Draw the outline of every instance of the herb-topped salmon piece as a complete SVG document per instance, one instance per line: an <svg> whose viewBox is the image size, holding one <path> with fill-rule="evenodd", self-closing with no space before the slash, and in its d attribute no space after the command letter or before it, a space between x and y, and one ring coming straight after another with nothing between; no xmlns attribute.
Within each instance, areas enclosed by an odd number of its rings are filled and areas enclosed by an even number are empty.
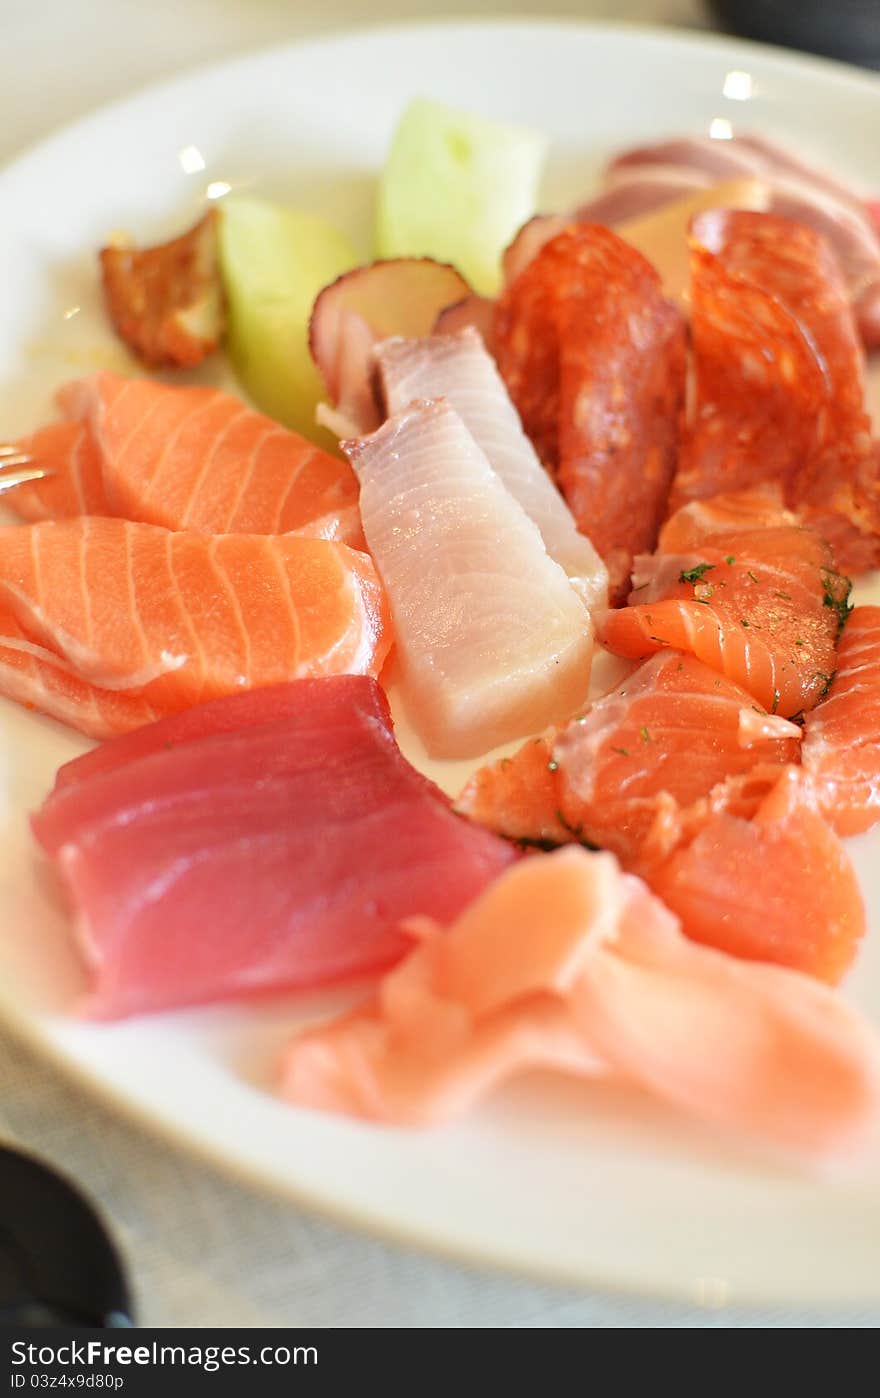
<svg viewBox="0 0 880 1398"><path fill-rule="evenodd" d="M742 502L735 496L713 500L711 514L695 515L692 505L665 525L656 554L637 558L628 606L597 618L598 638L616 654L640 659L667 647L691 652L714 670L744 687L764 709L788 717L812 708L828 690L835 667L836 643L848 612L849 580L837 572L830 547L813 531L771 513L764 524L743 528L742 520L753 497L750 493ZM725 508L730 510L731 523L723 521Z"/></svg>
<svg viewBox="0 0 880 1398"><path fill-rule="evenodd" d="M524 745L516 754L481 769L468 782L457 802L461 812L528 848L574 843L612 850L627 870L640 874L675 910L687 935L737 956L783 964L836 981L850 962L865 927L858 885L844 849L819 813L799 764L800 727L759 707L748 693L687 654L664 650L647 661L579 718Z"/></svg>
<svg viewBox="0 0 880 1398"><path fill-rule="evenodd" d="M639 868L673 848L681 836L683 811L728 778L744 775L760 764L778 766L797 761L801 733L796 726L759 708L747 691L721 677L690 655L665 651L645 663L607 695L593 703L580 718L527 743L514 754L477 771L464 788L457 805L466 815L527 846L576 841L613 850L629 868Z"/></svg>

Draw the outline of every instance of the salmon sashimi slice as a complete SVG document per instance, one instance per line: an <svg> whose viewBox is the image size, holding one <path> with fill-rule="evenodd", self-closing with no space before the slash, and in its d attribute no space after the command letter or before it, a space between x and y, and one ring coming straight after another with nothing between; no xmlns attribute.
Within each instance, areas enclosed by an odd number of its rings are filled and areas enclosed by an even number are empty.
<svg viewBox="0 0 880 1398"><path fill-rule="evenodd" d="M22 519L34 522L85 514L108 515L112 513L104 489L102 459L91 430L84 421L70 421L52 424L20 440L17 445L37 466L46 470L46 476L21 485L6 494L3 503Z"/></svg>
<svg viewBox="0 0 880 1398"><path fill-rule="evenodd" d="M691 287L695 388L670 504L672 510L690 498L734 491L768 480L783 484L788 505L800 510L832 544L841 565L857 571L880 563L880 494L863 391L863 356L845 282L831 247L816 231L778 216L744 211L714 210L698 215L692 222Z"/></svg>
<svg viewBox="0 0 880 1398"><path fill-rule="evenodd" d="M607 604L608 572L588 538L577 530L573 516L542 465L523 428L495 364L476 329L469 329L454 335L435 335L418 340L392 339L377 347L376 360L387 409L391 415L407 407L413 400L445 397L456 411L509 492L539 528L547 553L561 566L589 609Z"/></svg>
<svg viewBox="0 0 880 1398"><path fill-rule="evenodd" d="M800 770L792 766L779 777L751 819L746 820L723 808L696 823L696 835L651 872L650 886L679 917L689 937L742 958L776 962L835 984L850 966L865 930L865 911L854 870L835 833L812 807Z"/></svg>
<svg viewBox="0 0 880 1398"><path fill-rule="evenodd" d="M224 706L233 725L242 711L238 695L216 702L201 735L168 749L159 734L146 737L138 754L126 739L108 762L52 794L34 822L36 834L56 864L75 914L75 933L91 974L84 1012L94 1018L116 1018L190 1004L333 982L388 966L410 946L400 921L416 914L449 923L517 857L508 844L453 815L448 798L404 760L393 737L387 704L375 681L364 676L297 681L270 699L277 717L242 727L225 725Z"/></svg>
<svg viewBox="0 0 880 1398"><path fill-rule="evenodd" d="M525 744L517 753L480 769L468 782L456 803L463 813L503 835L526 844L560 843L577 840L614 851L627 868L641 870L676 847L681 839L683 812L727 779L745 774L761 763L775 768L797 760L801 734L797 726L758 709L750 695L689 655L665 651L654 656L573 722Z"/></svg>
<svg viewBox="0 0 880 1398"><path fill-rule="evenodd" d="M716 520L732 508L736 529L687 508L665 526L657 554L637 558L628 606L596 616L597 632L602 643L619 655L640 659L668 646L692 653L716 671L746 688L760 706L787 718L813 707L827 690L834 671L836 642L848 611L849 580L837 573L830 547L811 529L768 519L764 526L740 528L740 522L756 497L750 492L744 505L734 497L719 497L711 508Z"/></svg>
<svg viewBox="0 0 880 1398"><path fill-rule="evenodd" d="M717 544L728 536L757 529L766 529L799 525L798 516L784 504L781 488L778 483L766 482L741 491L709 497L699 497L682 506L664 522L659 533L657 551L664 554L679 554L699 549L706 542Z"/></svg>
<svg viewBox="0 0 880 1398"><path fill-rule="evenodd" d="M416 404L391 418L372 436L343 444L360 480L363 528L389 599L406 706L433 757L472 757L572 714L587 698L592 652L590 617L561 567L548 556L538 528L501 482L484 453L448 402L443 399Z"/></svg>
<svg viewBox="0 0 880 1398"><path fill-rule="evenodd" d="M70 422L39 432L20 445L52 474L10 493L8 503L22 517L30 520L84 514L111 515L170 528L212 533L283 533L296 531L362 545L357 506L357 484L347 463L250 408L231 395L212 388L175 386L103 372L63 387L58 399Z"/></svg>
<svg viewBox="0 0 880 1398"><path fill-rule="evenodd" d="M0 692L39 709L96 737L104 737L223 694L321 674L378 673L391 644L383 591L369 557L340 544L295 536L228 535L215 537L189 532L175 532L114 518L84 517L13 527L0 531Z"/></svg>
<svg viewBox="0 0 880 1398"><path fill-rule="evenodd" d="M287 1051L282 1072L282 1092L298 1105L409 1125L424 1125L461 1114L493 1086L536 1066L591 1078L604 1075L631 1082L700 1120L809 1158L859 1150L875 1137L880 1116L880 1045L871 1027L832 990L794 971L735 959L683 937L676 918L636 878L621 873L613 856L569 849L515 865L475 900L448 930L424 923L412 953L383 979L376 998L360 1010L298 1035Z"/></svg>
<svg viewBox="0 0 880 1398"><path fill-rule="evenodd" d="M880 818L880 606L857 606L851 614L838 648L836 673L826 698L807 716L802 754L803 766L820 811L839 835L853 835L865 831Z"/></svg>
<svg viewBox="0 0 880 1398"><path fill-rule="evenodd" d="M502 294L498 304L495 335L500 368L525 427L545 465L553 471L581 531L589 537L608 566L613 597L618 598L626 585L633 555L653 547L666 506L677 457L679 415L685 388L685 326L679 311L663 298L659 276L644 257L605 227L586 225L564 230L544 245Z"/></svg>

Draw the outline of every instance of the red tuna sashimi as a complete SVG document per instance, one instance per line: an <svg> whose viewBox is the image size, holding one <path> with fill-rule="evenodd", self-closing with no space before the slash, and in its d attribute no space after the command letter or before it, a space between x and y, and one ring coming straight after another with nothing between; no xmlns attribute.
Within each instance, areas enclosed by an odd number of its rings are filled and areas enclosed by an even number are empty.
<svg viewBox="0 0 880 1398"><path fill-rule="evenodd" d="M87 517L13 527L0 531L0 693L37 708L97 738L124 731L222 694L308 677L349 673L378 673L391 645L383 593L370 558L341 544L296 536L232 535L214 537L107 518Z"/></svg>
<svg viewBox="0 0 880 1398"><path fill-rule="evenodd" d="M75 910L77 936L92 973L86 1011L94 1017L114 1018L181 1005L331 982L387 966L407 948L400 920L418 914L449 922L516 857L508 844L454 816L447 799L403 759L391 733L386 707L372 680L363 678L295 685L294 709L274 722L214 733L168 751L163 746L77 783L60 809L54 795L34 824L54 858Z"/></svg>
<svg viewBox="0 0 880 1398"><path fill-rule="evenodd" d="M147 786L152 782L164 790L170 780L171 795L186 782L173 783L174 766L164 762L170 752L179 753L183 765L194 747L196 760L208 751L207 740L226 740L239 745L260 740L249 731L258 728L276 732L321 708L325 733L351 725L353 715L374 719L392 733L391 713L385 693L376 682L354 674L303 680L240 692L195 706L103 742L65 764L57 771L52 791L32 820L34 834L51 855L65 842L74 837L79 827L95 819L98 812L134 799L134 785L142 772ZM217 754L227 750L217 745Z"/></svg>
<svg viewBox="0 0 880 1398"><path fill-rule="evenodd" d="M822 814L839 835L853 835L866 830L880 818L880 606L859 606L851 613L838 648L836 674L827 697L807 716L802 754L803 766Z"/></svg>
<svg viewBox="0 0 880 1398"><path fill-rule="evenodd" d="M10 493L7 502L21 517L32 520L82 514L115 515L135 521L208 533L280 533L298 531L353 543L362 543L357 510L357 483L347 464L220 390L202 387L174 386L102 372L66 386L58 396L70 423L43 430L20 443L51 474Z"/></svg>
<svg viewBox="0 0 880 1398"><path fill-rule="evenodd" d="M511 839L538 844L580 840L614 851L629 869L640 869L668 853L681 840L683 811L729 778L745 775L758 765L780 766L797 760L800 732L795 725L757 709L750 695L689 655L666 651L650 659L581 717L474 773L458 800L458 808L473 819Z"/></svg>
<svg viewBox="0 0 880 1398"><path fill-rule="evenodd" d="M849 582L835 571L831 549L813 530L779 521L781 505L756 527L742 527L756 499L754 490L744 497L720 497L708 508L685 507L664 526L657 554L638 558L628 606L597 617L598 638L614 652L632 658L643 658L668 646L691 653L747 690L762 707L787 717L813 707L825 693L834 670L836 639L847 613Z"/></svg>
<svg viewBox="0 0 880 1398"><path fill-rule="evenodd" d="M363 1009L300 1034L286 1053L281 1086L288 1099L308 1107L417 1126L459 1115L499 1082L536 1066L591 1078L609 1074L635 1083L693 1116L808 1156L865 1147L880 1120L880 1048L874 1031L843 1000L811 979L778 967L742 962L687 940L673 917L639 880L621 874L613 857L571 849L517 865L491 887L447 930L425 925L414 951L382 981L377 997Z"/></svg>
<svg viewBox="0 0 880 1398"><path fill-rule="evenodd" d="M787 503L801 511L833 545L840 564L856 571L880 562L880 492L863 392L863 359L845 283L830 245L810 228L767 214L713 209L692 221L691 288L695 389L671 499L672 509L692 498L741 489L769 479L784 486Z"/></svg>
<svg viewBox="0 0 880 1398"><path fill-rule="evenodd" d="M653 546L676 463L679 411L683 400L685 376L685 329L679 312L663 298L658 274L642 256L606 228L590 225L566 230L547 242L499 298L495 329L499 366L524 424L545 464L552 470L582 532L589 537L608 566L616 596L628 578L632 555Z"/></svg>
<svg viewBox="0 0 880 1398"><path fill-rule="evenodd" d="M865 912L856 876L843 847L827 823L811 806L799 768L788 768L774 784L751 819L745 820L723 808L694 821L695 836L650 872L651 887L678 916L689 937L747 959L779 963L835 984L852 962L865 929Z"/></svg>
<svg viewBox="0 0 880 1398"><path fill-rule="evenodd" d="M51 800L89 778L96 777L158 751L167 751L209 736L273 723L296 715L308 686L321 686L330 713L338 709L346 714L351 704L357 702L360 711L365 711L365 692L360 675L333 677L332 686L323 679L305 679L232 693L216 700L204 702L103 742L66 763L57 771ZM372 715L390 725L390 711L383 691L379 685L371 685L366 692L372 697Z"/></svg>

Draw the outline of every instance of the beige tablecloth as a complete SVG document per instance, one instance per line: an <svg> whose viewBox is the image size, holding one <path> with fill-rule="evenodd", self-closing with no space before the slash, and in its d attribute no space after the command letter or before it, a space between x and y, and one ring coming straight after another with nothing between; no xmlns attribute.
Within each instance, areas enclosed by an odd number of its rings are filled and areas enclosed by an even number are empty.
<svg viewBox="0 0 880 1398"><path fill-rule="evenodd" d="M466 1269L331 1226L292 1206L245 1188L117 1117L24 1047L0 1034L0 1136L34 1151L68 1172L103 1209L127 1261L143 1324L196 1326L262 1325L488 1327L807 1326L874 1326L877 1315L756 1314L703 1311L549 1286ZM700 0L577 0L543 6L508 0L483 0L480 5L429 3L360 5L342 0L42 0L1 0L0 41L4 55L0 160L9 159L37 138L104 101L196 63L354 22L478 13L590 15L702 26L706 23Z"/></svg>

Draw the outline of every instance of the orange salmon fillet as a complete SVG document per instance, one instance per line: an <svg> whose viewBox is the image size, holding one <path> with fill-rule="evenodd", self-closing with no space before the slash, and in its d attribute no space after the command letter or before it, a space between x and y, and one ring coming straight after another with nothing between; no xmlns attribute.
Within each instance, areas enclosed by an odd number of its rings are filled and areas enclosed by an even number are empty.
<svg viewBox="0 0 880 1398"><path fill-rule="evenodd" d="M680 918L689 937L746 959L768 961L791 967L832 983L838 982L853 960L866 927L864 907L855 872L837 836L806 799L800 770L793 767L785 771L749 821L722 810L710 816L694 838L651 872L649 882L656 893Z"/></svg>
<svg viewBox="0 0 880 1398"><path fill-rule="evenodd" d="M215 537L108 518L79 517L0 530L0 692L58 718L95 737L105 737L224 694L307 676L359 673L377 675L391 643L383 593L370 558L341 544L295 536L232 535Z"/></svg>
<svg viewBox="0 0 880 1398"><path fill-rule="evenodd" d="M756 706L750 695L688 655L663 650L577 719L524 745L517 754L480 769L468 782L456 803L463 814L528 847L577 842L613 851L626 869L642 876L679 916L686 935L740 957L783 964L835 982L850 964L864 929L864 913L856 879L845 851L819 812L799 765L799 727Z"/></svg>
<svg viewBox="0 0 880 1398"><path fill-rule="evenodd" d="M848 608L849 581L836 572L830 548L810 529L779 521L779 510L758 527L740 527L755 498L750 492L743 503L735 497L720 497L712 503L712 516L695 513L692 505L665 525L657 553L637 559L628 606L597 617L598 639L612 651L631 658L643 658L666 647L691 652L716 671L744 687L763 708L787 717L812 708L828 689L835 667L836 642ZM736 528L722 519L728 509Z"/></svg>
<svg viewBox="0 0 880 1398"><path fill-rule="evenodd" d="M859 606L852 611L838 648L836 674L827 697L807 716L802 754L803 766L822 814L840 836L864 832L880 818L880 606Z"/></svg>
<svg viewBox="0 0 880 1398"><path fill-rule="evenodd" d="M20 443L52 475L11 492L7 502L22 518L33 520L83 514L111 515L160 526L216 534L305 532L361 545L357 482L348 464L252 409L233 396L212 388L175 386L103 372L63 387L58 399L70 422L38 431Z"/></svg>
<svg viewBox="0 0 880 1398"><path fill-rule="evenodd" d="M527 844L555 844L576 840L614 851L629 869L638 869L675 847L682 835L682 812L731 777L743 776L760 764L778 768L797 759L800 735L796 726L757 709L749 693L719 676L692 656L666 651L646 662L609 694L592 704L582 717L527 743L515 754L482 768L472 777L457 800L460 811L501 834Z"/></svg>

